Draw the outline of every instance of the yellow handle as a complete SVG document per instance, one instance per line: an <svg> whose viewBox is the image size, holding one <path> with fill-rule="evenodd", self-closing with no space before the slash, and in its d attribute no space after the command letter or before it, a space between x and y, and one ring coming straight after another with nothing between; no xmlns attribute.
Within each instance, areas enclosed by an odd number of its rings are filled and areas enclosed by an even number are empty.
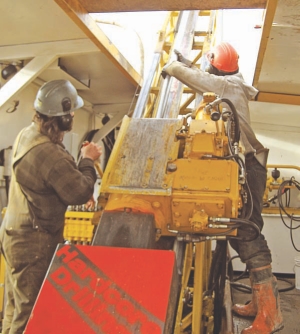
<svg viewBox="0 0 300 334"><path fill-rule="evenodd" d="M94 164L96 169L98 173L101 178L103 177L103 172L100 165L99 161L95 161Z"/></svg>

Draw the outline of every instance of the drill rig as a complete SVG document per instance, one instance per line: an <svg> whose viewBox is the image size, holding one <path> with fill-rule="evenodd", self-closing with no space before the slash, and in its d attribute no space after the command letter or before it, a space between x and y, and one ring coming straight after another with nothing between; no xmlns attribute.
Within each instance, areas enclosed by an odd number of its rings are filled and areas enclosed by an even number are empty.
<svg viewBox="0 0 300 334"><path fill-rule="evenodd" d="M226 263L226 239L238 238L238 229L247 225L254 231L245 242L257 237L260 232L253 223L247 220L249 213L245 212L246 202L249 198L245 177L244 163L239 153L239 132L237 114L232 104L231 110L221 107L222 102L231 103L218 98L214 93L209 92L203 95L203 100L194 114L187 115L181 119L137 119L126 117L123 121L117 141L102 181L101 192L108 199L94 238L93 245L173 250L176 254L178 276L181 281L178 285L179 299L173 333L187 333L192 328L197 333L212 333L220 319L214 317L216 285L218 285L217 293L224 294L225 272L216 276L221 259ZM212 259L212 240L217 240L214 259ZM220 295L216 300L220 303ZM220 283L221 276L224 281Z"/></svg>
<svg viewBox="0 0 300 334"><path fill-rule="evenodd" d="M181 87L179 82L168 77L164 80L159 76L155 77L162 87L154 99L158 108L148 108L152 80L161 59L161 50L154 55L152 79L148 80L142 88L133 117L124 116L118 136L102 179L98 203L102 209L99 214L89 213L94 218L100 219L93 233L91 245L60 245L53 259L25 333L29 334L47 328L49 333L57 333L54 317L59 319L61 333L129 333L149 334L154 333L174 334L193 333L202 334L232 332L232 323L227 262L227 239L239 239L239 229L247 228L249 232L245 242L255 239L261 231L247 219L251 216L251 196L248 190L244 165L239 142L239 125L237 113L231 101L219 98L213 91L205 93L199 106L191 112L178 117ZM185 46L199 14L194 12L180 13L178 20L183 33L178 32ZM49 306L49 297L59 306L52 318L45 312ZM67 212L68 219L77 213ZM66 310L71 306L70 315ZM167 112L167 104L172 105ZM173 41L174 48L179 46Z"/></svg>

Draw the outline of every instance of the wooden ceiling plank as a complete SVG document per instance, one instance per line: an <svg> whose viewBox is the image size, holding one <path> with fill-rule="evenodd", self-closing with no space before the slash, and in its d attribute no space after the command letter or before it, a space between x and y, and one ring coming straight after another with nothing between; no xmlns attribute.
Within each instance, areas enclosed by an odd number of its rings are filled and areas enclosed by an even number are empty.
<svg viewBox="0 0 300 334"><path fill-rule="evenodd" d="M119 1L103 0L80 0L80 2L87 12L92 13L119 12L148 11L171 11L194 10L206 10L229 9L257 9L265 8L267 0L230 0L232 1L224 0L196 0L192 1L188 0L147 0L149 1L141 0L123 0Z"/></svg>
<svg viewBox="0 0 300 334"><path fill-rule="evenodd" d="M262 27L262 32L260 45L258 53L257 61L256 63L252 86L257 87L259 79L266 50L269 39L270 34L274 18L277 6L277 0L268 0Z"/></svg>
<svg viewBox="0 0 300 334"><path fill-rule="evenodd" d="M261 92L259 92L256 97L254 101L272 103L279 104L296 105L300 105L300 96L298 95L281 94L277 93Z"/></svg>
<svg viewBox="0 0 300 334"><path fill-rule="evenodd" d="M87 36L98 48L99 50L105 54L108 58L120 71L135 87L141 84L142 78L129 63L126 59L120 52L111 42L87 11L78 0L54 0L65 12L74 22Z"/></svg>

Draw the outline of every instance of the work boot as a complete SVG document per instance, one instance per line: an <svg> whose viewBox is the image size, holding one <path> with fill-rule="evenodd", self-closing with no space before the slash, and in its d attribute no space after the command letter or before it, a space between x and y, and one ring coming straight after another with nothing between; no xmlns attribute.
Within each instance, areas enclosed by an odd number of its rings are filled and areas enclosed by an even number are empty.
<svg viewBox="0 0 300 334"><path fill-rule="evenodd" d="M283 328L283 320L280 308L280 299L278 290L277 285L277 279L271 273L271 266L265 266L267 267L258 268L251 270L250 273L252 281L252 288L253 300L252 298L253 307L252 312L255 308L254 305L256 305L257 313L254 321L252 325L242 331L242 334L269 334L277 332Z"/></svg>
<svg viewBox="0 0 300 334"><path fill-rule="evenodd" d="M178 50L174 49L174 52L177 56L177 60L182 63L188 66L189 67L191 67L193 63L193 62L184 57Z"/></svg>
<svg viewBox="0 0 300 334"><path fill-rule="evenodd" d="M235 304L232 308L233 312L237 314L238 315L245 317L255 317L257 313L257 308L256 295L252 293L252 298L250 302L244 305L240 304ZM252 281L250 277L251 287L252 289Z"/></svg>

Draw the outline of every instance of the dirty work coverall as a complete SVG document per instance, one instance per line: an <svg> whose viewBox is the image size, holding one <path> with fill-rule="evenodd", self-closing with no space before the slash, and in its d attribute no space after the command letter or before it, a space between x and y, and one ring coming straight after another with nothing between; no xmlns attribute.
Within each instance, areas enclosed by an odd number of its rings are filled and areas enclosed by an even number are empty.
<svg viewBox="0 0 300 334"><path fill-rule="evenodd" d="M241 141L245 149L245 160L247 175L247 179L253 199L253 213L249 220L257 224L261 230L263 226L263 220L261 215L263 202L262 201L266 183L267 173L266 168L257 160L264 160L260 158L265 152L263 145L258 141L251 127L249 108L248 103L252 99L257 95L258 91L244 81L242 74L238 73L233 75L217 76L203 71L194 66L189 67L179 61L175 61L165 67L165 72L170 75L176 78L189 87L201 94L208 92L214 92L221 98L225 98L231 101L235 107L239 116L239 121L241 133ZM257 239L249 242L240 242L235 240L230 242L232 247L236 250L242 260L247 266L249 270L262 267L271 264L271 254L264 236L261 234Z"/></svg>
<svg viewBox="0 0 300 334"><path fill-rule="evenodd" d="M21 334L24 330L45 275L55 251L57 244L63 242L64 215L68 205L84 204L89 200L93 193L96 174L92 160L86 158L81 160L77 167L71 155L66 151L62 145L52 143L49 138L39 133L36 124L32 124L20 133L14 145L12 161L13 166L8 205L0 232L0 238L2 245L2 252L6 260L5 295L6 304L5 308L2 334Z"/></svg>

